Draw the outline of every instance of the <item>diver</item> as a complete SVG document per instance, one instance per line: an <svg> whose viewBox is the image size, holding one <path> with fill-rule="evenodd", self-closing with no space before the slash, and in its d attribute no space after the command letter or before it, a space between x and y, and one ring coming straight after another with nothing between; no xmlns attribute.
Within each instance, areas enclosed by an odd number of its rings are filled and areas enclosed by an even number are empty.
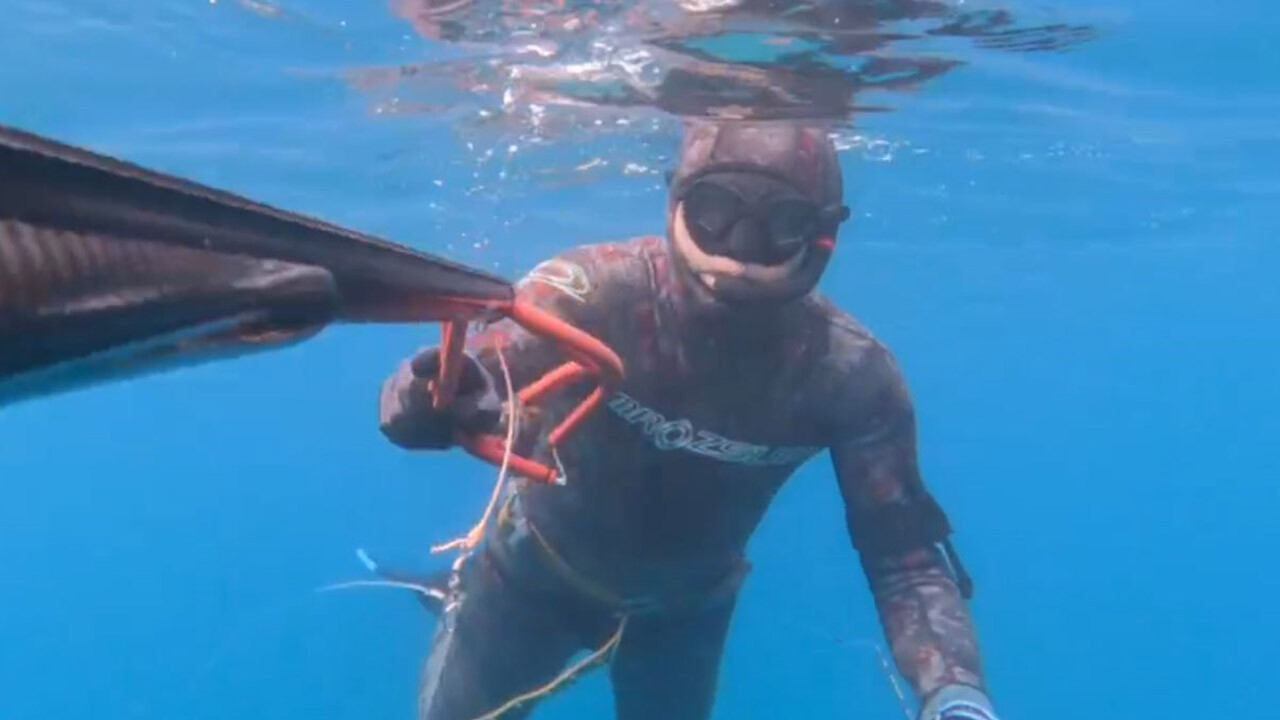
<svg viewBox="0 0 1280 720"><path fill-rule="evenodd" d="M516 448L564 468L564 485L514 481L480 547L448 573L435 637L420 680L419 720L475 720L555 679L577 652L601 647L624 626L608 664L618 719L705 720L712 712L725 636L748 565L744 547L781 486L798 467L825 449L832 459L851 535L897 665L921 702L921 720L993 720L968 601L972 585L951 544L949 519L924 485L918 468L913 403L893 355L867 329L814 290L836 245L837 230L849 217L837 153L824 129L783 124L690 124L669 189L667 236L579 247L541 263L517 285L520 296L610 344L625 361L627 376L620 390L551 456L538 431L559 408L520 415ZM505 425L506 372L520 388L561 362L552 344L504 319L471 338L455 403L436 411L430 389L440 365L439 349L426 349L405 361L381 388L380 429L393 443L408 449L448 449L459 431L492 432ZM531 700L501 715L525 718L536 704ZM564 409L581 399L567 392Z"/></svg>

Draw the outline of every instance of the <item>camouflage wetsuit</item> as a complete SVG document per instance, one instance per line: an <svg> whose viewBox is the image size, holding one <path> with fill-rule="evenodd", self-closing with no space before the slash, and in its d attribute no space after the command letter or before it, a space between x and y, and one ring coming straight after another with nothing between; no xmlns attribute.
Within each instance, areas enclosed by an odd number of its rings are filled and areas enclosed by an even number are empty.
<svg viewBox="0 0 1280 720"><path fill-rule="evenodd" d="M951 553L944 551L948 522L923 485L917 467L913 408L901 375L888 350L857 322L815 294L750 317L707 316L690 299L665 241L654 238L579 248L538 266L519 286L520 295L607 342L624 360L628 376L618 394L561 448L567 486L518 485L485 549L468 560L453 587L423 677L419 707L421 720L470 720L553 678L575 652L599 646L616 629L620 599L635 611L610 667L619 719L702 720L710 715L723 643L744 563L743 548L781 485L803 462L826 449L831 453L854 545L858 550L898 666L921 697L945 685L983 686L975 637ZM494 346L501 343L518 388L564 360L559 351L506 320L473 339L470 350L495 377L501 377ZM402 446L416 444L396 394L409 375L408 363L383 388L383 430ZM565 395L546 415L556 419L584 396L585 389ZM536 455L537 423L526 423L522 446Z"/></svg>

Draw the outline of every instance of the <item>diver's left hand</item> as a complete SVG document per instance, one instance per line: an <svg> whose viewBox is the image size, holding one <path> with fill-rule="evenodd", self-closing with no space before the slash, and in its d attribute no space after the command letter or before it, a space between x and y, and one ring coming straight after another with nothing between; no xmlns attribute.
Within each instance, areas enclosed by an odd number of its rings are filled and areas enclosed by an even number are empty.
<svg viewBox="0 0 1280 720"><path fill-rule="evenodd" d="M998 720L990 701L982 691L970 686L957 684L942 687L932 694L920 712L919 720Z"/></svg>

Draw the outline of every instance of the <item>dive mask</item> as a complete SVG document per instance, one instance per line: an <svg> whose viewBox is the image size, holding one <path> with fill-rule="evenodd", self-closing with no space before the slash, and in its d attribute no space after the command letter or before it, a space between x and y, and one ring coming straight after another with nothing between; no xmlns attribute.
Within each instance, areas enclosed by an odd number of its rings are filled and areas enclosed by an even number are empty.
<svg viewBox="0 0 1280 720"><path fill-rule="evenodd" d="M681 196L684 219L694 241L705 253L729 257L742 262L776 266L799 254L809 244L825 236L834 235L834 228L849 217L849 209L841 205L819 206L784 183L761 173L718 173L707 175L690 183Z"/></svg>
<svg viewBox="0 0 1280 720"><path fill-rule="evenodd" d="M833 249L837 227L849 217L849 209L842 205L819 205L781 179L757 168L721 168L689 178L674 196L678 215L672 238L674 248L684 264L713 295L728 300L787 300L806 293L816 284Z"/></svg>

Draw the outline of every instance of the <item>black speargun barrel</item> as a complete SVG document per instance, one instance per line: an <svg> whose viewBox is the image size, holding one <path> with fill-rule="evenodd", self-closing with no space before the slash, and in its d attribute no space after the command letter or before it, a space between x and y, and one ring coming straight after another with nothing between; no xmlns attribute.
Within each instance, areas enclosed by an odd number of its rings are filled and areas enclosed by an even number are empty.
<svg viewBox="0 0 1280 720"><path fill-rule="evenodd" d="M394 322L472 319L510 304L513 290L504 280L420 252L22 132L0 126L0 405L22 398L290 344L309 337L331 322Z"/></svg>

